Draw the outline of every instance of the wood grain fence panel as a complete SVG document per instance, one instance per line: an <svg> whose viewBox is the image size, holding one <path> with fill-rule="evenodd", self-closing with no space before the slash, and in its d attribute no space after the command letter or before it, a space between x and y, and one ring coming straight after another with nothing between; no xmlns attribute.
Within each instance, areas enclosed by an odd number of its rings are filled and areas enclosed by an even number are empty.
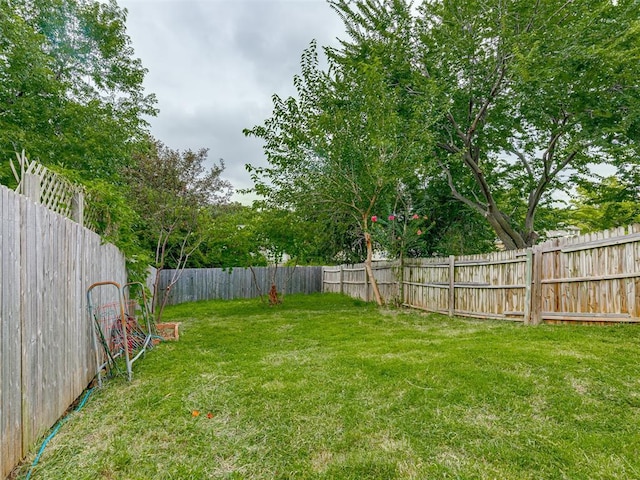
<svg viewBox="0 0 640 480"><path fill-rule="evenodd" d="M321 292L323 287L322 278L322 267L299 267L271 267L235 268L228 270L218 268L206 269L185 269L169 294L167 305L173 305L187 302L216 299L255 298L260 295L267 296L274 278L279 293L285 295L297 293L314 293ZM160 292L164 291L175 271L165 270L160 272Z"/></svg>
<svg viewBox="0 0 640 480"><path fill-rule="evenodd" d="M488 255L474 255L455 258L453 265L445 258L421 259L407 259L402 270L402 301L405 305L430 311L482 318L512 319L529 323L572 321L589 322L640 322L640 224L571 238L549 240L530 250L498 252ZM324 286L325 291L339 289L356 298L367 299L365 278L362 265L344 265L341 285L334 280ZM379 270L375 277L388 279ZM388 294L386 286L380 290ZM379 269L387 268L380 263Z"/></svg>
<svg viewBox="0 0 640 480"><path fill-rule="evenodd" d="M485 318L513 319L524 320L526 289L526 251L506 251L488 255L476 255L455 258L455 307L453 313L457 315Z"/></svg>
<svg viewBox="0 0 640 480"><path fill-rule="evenodd" d="M84 241L84 233L86 229L76 225L75 229L75 242L76 246L75 259L75 278L82 281L75 280L74 285L76 301L72 305L73 311L80 318L84 319L75 331L74 347L74 351L78 352L74 357L78 378L74 387L74 393L81 390L85 385L84 380L94 373L95 352L91 349L86 348L87 343L92 342L92 338L91 319L89 319L86 292L90 284L86 284L86 276L84 264L84 251L82 248Z"/></svg>
<svg viewBox="0 0 640 480"><path fill-rule="evenodd" d="M91 243L90 239L92 235L85 229L79 232L78 240L79 244L80 265L79 263L80 277L85 280L79 286L82 290L82 304L87 317L86 326L91 332L91 321L88 317L88 305L86 296L86 292L90 285L99 281L108 280L105 278L96 278L93 267L97 259L92 256L96 253L89 248ZM95 373L96 365L96 352L92 351L86 351L86 349L79 349L80 353L85 352L79 359L81 364L85 365L87 369ZM81 330L82 333L86 332L87 328ZM96 298L95 305L99 304Z"/></svg>
<svg viewBox="0 0 640 480"><path fill-rule="evenodd" d="M55 279L55 250L57 246L51 220L47 210L26 202L27 210L27 227L23 253L25 257L28 276L25 281L31 283L31 292L26 299L31 313L25 315L23 323L23 357L25 377L23 388L24 412L26 420L24 427L24 446L30 445L45 433L61 414L56 411L58 404L58 368L57 359L64 354L60 348L57 336L65 321L56 320L58 316L57 297L65 292L54 292Z"/></svg>
<svg viewBox="0 0 640 480"><path fill-rule="evenodd" d="M240 298L248 298L253 292L253 284L249 281L249 277L246 273L246 269L234 269L232 276L234 280L233 282L234 288L229 290L227 294L229 299ZM267 281L267 271L263 269L256 270L257 283L260 287L260 291L263 295L267 294L268 289L266 285ZM258 292L256 291L255 295L258 296Z"/></svg>
<svg viewBox="0 0 640 480"><path fill-rule="evenodd" d="M328 293L342 293L341 288L342 283L343 279L342 274L342 266L335 267L322 267L322 284L323 292Z"/></svg>
<svg viewBox="0 0 640 480"><path fill-rule="evenodd" d="M37 426L35 415L39 407L39 396L37 387L42 381L42 373L38 365L43 362L38 334L39 320L43 310L41 293L39 289L42 276L40 272L42 259L37 253L36 243L43 241L41 227L41 220L36 214L36 207L32 202L22 201L23 215L21 250L23 275L22 282L24 289L22 297L23 305L22 328L22 355L23 359L22 392L22 441L23 451L27 451L29 446L38 436L38 430L46 428Z"/></svg>
<svg viewBox="0 0 640 480"><path fill-rule="evenodd" d="M127 281L124 257L113 245L104 244L98 235L28 199L0 186L0 212L2 219L0 230L0 370L0 473L3 479L27 451L58 419L81 393L95 374L95 357L93 351L91 324L87 315L86 290L91 283L103 280Z"/></svg>
<svg viewBox="0 0 640 480"><path fill-rule="evenodd" d="M60 365L59 360L64 356L64 352L59 350L64 346L60 344L60 332L64 327L64 323L56 321L59 316L58 300L65 292L61 289L55 289L63 286L59 284L59 273L57 269L58 244L57 239L56 225L49 210L38 209L38 215L42 216L41 224L44 237L49 248L43 248L43 243L36 247L41 254L43 268L40 272L42 276L39 289L42 293L41 305L43 305L42 314L39 320L39 340L42 358L44 359L43 365L38 367L41 372L42 382L46 388L38 388L40 411L41 418L47 423L53 425L60 416L55 414L58 407ZM44 429L37 437L45 433L47 429Z"/></svg>
<svg viewBox="0 0 640 480"><path fill-rule="evenodd" d="M71 319L78 318L68 302L76 300L74 296L74 282L64 282L65 279L77 278L73 274L74 253L75 245L70 244L73 240L73 233L72 222L65 220L58 222L59 249L60 253L58 267L60 282L63 286L63 295L57 295L59 304L59 314L62 318ZM61 362L60 393L59 404L70 406L74 399L74 388L76 371L73 364L74 349L73 330L79 327L76 322L66 321L62 327L62 336L61 343L64 349L64 356Z"/></svg>
<svg viewBox="0 0 640 480"><path fill-rule="evenodd" d="M66 286L60 282L61 257L64 253L60 250L59 233L59 226L62 222L57 222L52 211L43 211L45 219L42 226L49 232L50 242L50 248L44 249L40 246L44 253L46 269L43 283L45 287L44 292L45 297L44 301L48 302L50 306L43 317L42 332L42 345L45 364L43 371L44 382L47 387L46 392L42 396L47 421L53 425L59 417L58 409L68 405L61 406L61 396L63 388L61 377L64 373L64 334L67 320L61 322L60 301L66 293Z"/></svg>
<svg viewBox="0 0 640 480"><path fill-rule="evenodd" d="M396 262L376 262L373 267L374 277L376 280L382 298L384 299L385 303L397 303L399 300L399 293L400 265Z"/></svg>
<svg viewBox="0 0 640 480"><path fill-rule="evenodd" d="M635 318L640 317L640 314L637 308L640 306L637 298L639 293L638 288L639 277L636 277L627 282L625 286L624 296L627 304L630 317ZM640 271L637 267L638 257L638 250L640 244L636 243L627 243L624 247L624 264L623 269L627 272L633 272Z"/></svg>
<svg viewBox="0 0 640 480"><path fill-rule="evenodd" d="M449 263L448 259L443 259L411 259L406 261L403 270L404 274L405 304L416 308L440 312L447 313L449 308Z"/></svg>
<svg viewBox="0 0 640 480"><path fill-rule="evenodd" d="M555 240L540 245L543 266L541 280L542 287L541 316L545 321L554 322L562 321L599 322L640 321L638 317L638 301L636 289L640 275L640 266L635 259L640 245L639 227L635 225L628 228L619 228L569 239Z"/></svg>
<svg viewBox="0 0 640 480"><path fill-rule="evenodd" d="M65 323L58 321L60 317L60 300L64 293L63 286L59 281L60 273L59 268L60 256L63 252L58 251L58 237L57 227L60 223L55 221L54 214L48 210L41 210L44 218L43 227L47 232L49 239L48 248L43 248L45 269L43 281L44 291L43 290L44 300L49 306L42 317L42 345L45 362L42 375L47 389L47 392L40 392L40 401L46 416L45 421L53 425L60 416L57 411L60 401L62 387L60 379L64 365L64 335Z"/></svg>
<svg viewBox="0 0 640 480"><path fill-rule="evenodd" d="M366 272L364 264L353 264L344 266L343 271L344 278L343 283L343 292L349 296L366 301L369 301L369 286L366 277Z"/></svg>
<svg viewBox="0 0 640 480"><path fill-rule="evenodd" d="M66 346L67 352L66 363L66 371L69 372L70 380L67 384L65 394L66 400L71 399L73 401L75 392L79 391L81 388L80 382L84 375L79 366L79 360L77 352L79 351L79 333L81 330L81 325L74 325L69 322L66 325ZM78 279L78 229L74 223L66 221L65 224L66 230L64 238L67 243L66 250L66 277L69 279ZM76 310L76 306L80 307L82 305L77 286L80 282L75 281L69 284L66 294L63 315L67 318L72 318L77 316L79 312Z"/></svg>
<svg viewBox="0 0 640 480"><path fill-rule="evenodd" d="M17 462L21 459L23 455L21 433L21 385L22 353L20 340L21 336L21 324L20 281L21 277L20 260L20 209L19 198L9 194L8 190L0 189L0 212L0 379L0 477L5 478Z"/></svg>

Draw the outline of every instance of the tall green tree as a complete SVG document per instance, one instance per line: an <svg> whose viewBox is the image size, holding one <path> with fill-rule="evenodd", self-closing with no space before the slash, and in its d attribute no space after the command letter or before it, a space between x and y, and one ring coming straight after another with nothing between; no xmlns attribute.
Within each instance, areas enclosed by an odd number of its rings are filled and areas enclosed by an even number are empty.
<svg viewBox="0 0 640 480"><path fill-rule="evenodd" d="M638 80L640 76L640 31L638 2L632 1L591 0L577 3L551 0L535 2L469 1L424 2L421 9L419 66L429 84L436 85L440 95L435 107L439 112L440 120L435 131L438 137L433 154L447 178L454 197L484 216L507 248L521 248L533 244L538 236L535 223L536 212L553 191L569 185L592 164L625 161L623 146L634 142L640 103Z"/></svg>
<svg viewBox="0 0 640 480"><path fill-rule="evenodd" d="M302 57L302 74L293 80L298 90L298 98L282 102L278 97L274 98L274 115L265 125L247 132L267 140L265 149L271 165L268 169L255 169L257 190L286 208L288 199L295 200L289 204L298 212L308 211L310 205L318 213L316 220L324 227L322 234L332 231L341 236L343 242L330 242L341 249L335 251L333 258L355 259L360 251L364 253L365 267L378 303L382 303L371 266L375 241L371 236L372 217L392 203L408 177L418 174L414 168L416 156L421 155L429 132L414 125L415 105L407 98L410 94L401 85L414 74L410 66L412 19L409 6L399 2L383 10L383 15L367 17L377 26L366 31L357 28L350 17L352 12L335 2L329 3L343 19L352 42L342 42L340 48L324 50L329 65L324 72L319 67L314 44ZM423 116L420 127L426 125Z"/></svg>
<svg viewBox="0 0 640 480"><path fill-rule="evenodd" d="M540 208L549 208L555 191L569 188L595 164L636 165L640 119L640 23L640 7L635 0L593 0L574 2L562 0L517 1L489 0L428 0L418 6L411 42L405 53L418 76L398 76L399 85L421 106L413 111L427 112L438 121L424 125L436 138L422 162L428 177L445 179L453 197L484 218L507 248L521 248L533 244L538 237L536 215ZM359 36L354 38L354 47L374 35L394 35L383 20L391 8L397 10L408 2L401 0L340 0L333 2ZM394 64L396 57L387 57L386 64Z"/></svg>
<svg viewBox="0 0 640 480"><path fill-rule="evenodd" d="M12 0L0 2L0 155L4 157L2 173L6 182L8 175L6 165L15 152L24 149L29 157L49 166L59 166L76 174L79 178L119 181L122 169L131 164L133 151L146 140L147 123L145 117L156 113L154 96L144 94L143 81L146 71L134 54L126 29L126 11L119 8L115 0L104 2L92 0Z"/></svg>

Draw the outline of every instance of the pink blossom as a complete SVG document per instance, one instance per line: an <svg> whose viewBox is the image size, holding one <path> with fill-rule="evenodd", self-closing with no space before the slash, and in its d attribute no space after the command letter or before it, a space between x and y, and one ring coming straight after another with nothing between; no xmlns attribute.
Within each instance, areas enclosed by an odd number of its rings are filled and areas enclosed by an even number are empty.
<svg viewBox="0 0 640 480"><path fill-rule="evenodd" d="M371 218L371 222L375 223L376 221L377 223L377 217L378 216L374 215Z"/></svg>
<svg viewBox="0 0 640 480"><path fill-rule="evenodd" d="M422 235L423 232L419 229L417 232L417 235Z"/></svg>
<svg viewBox="0 0 640 480"><path fill-rule="evenodd" d="M415 220L420 218L418 214L414 214L411 218Z"/></svg>
<svg viewBox="0 0 640 480"><path fill-rule="evenodd" d="M395 220L396 216L395 218L395 215L392 214L388 216L388 220L391 221Z"/></svg>

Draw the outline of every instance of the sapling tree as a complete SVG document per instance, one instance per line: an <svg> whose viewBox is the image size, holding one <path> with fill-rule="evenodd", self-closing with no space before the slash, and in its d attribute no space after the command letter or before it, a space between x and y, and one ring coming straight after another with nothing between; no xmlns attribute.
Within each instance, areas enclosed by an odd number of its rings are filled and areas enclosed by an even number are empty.
<svg viewBox="0 0 640 480"><path fill-rule="evenodd" d="M157 321L161 317L163 309L171 289L178 280L189 259L201 244L210 215L209 206L227 202L232 192L231 184L221 177L224 167L222 160L208 169L203 165L207 158L207 149L202 149L197 151L187 150L182 152L168 148L157 141L147 153L136 157L136 167L129 170L126 174L130 185L130 193L140 220L137 226L141 239L154 254L153 265L158 271L154 285L154 303ZM159 303L160 298L158 290L160 272L166 268L172 268L174 274L163 292L163 302Z"/></svg>
<svg viewBox="0 0 640 480"><path fill-rule="evenodd" d="M270 289L268 293L270 305L281 303L284 298L288 284L298 264L306 261L308 255L314 244L312 237L313 233L308 228L308 224L294 211L283 209L273 208L269 209L258 209L257 220L256 238L260 246L260 250L268 257L271 270ZM283 265L293 267L279 287L276 280L278 268Z"/></svg>
<svg viewBox="0 0 640 480"><path fill-rule="evenodd" d="M395 208L391 214L386 215L375 215L371 217L372 225L372 235L375 243L388 258L399 259L402 264L405 257L416 257L424 253L423 242L435 224L427 215L421 214L414 210L400 209Z"/></svg>
<svg viewBox="0 0 640 480"><path fill-rule="evenodd" d="M284 100L275 95L273 115L263 125L244 132L266 140L264 149L270 164L267 168L250 167L257 191L274 205L293 210L320 209L337 217L348 217L363 243L366 252L365 267L378 305L383 303L372 269L373 245L371 234L371 217L384 205L389 205L405 176L413 174L414 156L422 150L413 137L416 131L406 110L404 92L398 90L396 81L384 67L378 51L398 50L396 43L404 41L404 35L371 37L354 51L325 49L329 66L326 70L320 69L315 42L303 54L300 75L294 79L298 97ZM388 11L389 21L399 32L407 27L401 20L408 20L408 9L400 12Z"/></svg>

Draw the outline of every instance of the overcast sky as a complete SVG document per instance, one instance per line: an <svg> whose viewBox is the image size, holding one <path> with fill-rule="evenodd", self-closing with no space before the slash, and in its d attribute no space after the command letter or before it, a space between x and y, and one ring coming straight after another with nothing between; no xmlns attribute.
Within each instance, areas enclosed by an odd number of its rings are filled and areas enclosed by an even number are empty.
<svg viewBox="0 0 640 480"><path fill-rule="evenodd" d="M300 72L300 55L314 38L321 45L335 45L337 36L343 38L344 29L340 19L324 0L118 0L118 4L128 10L127 28L135 53L149 71L145 81L146 93L156 93L160 115L150 120L152 134L172 149L209 148L209 160L225 159L225 176L236 189L251 187L252 183L245 169L245 164L265 165L261 140L243 137L242 130L261 123L270 116L272 109L271 96L275 93L284 97L294 94L293 75Z"/></svg>

